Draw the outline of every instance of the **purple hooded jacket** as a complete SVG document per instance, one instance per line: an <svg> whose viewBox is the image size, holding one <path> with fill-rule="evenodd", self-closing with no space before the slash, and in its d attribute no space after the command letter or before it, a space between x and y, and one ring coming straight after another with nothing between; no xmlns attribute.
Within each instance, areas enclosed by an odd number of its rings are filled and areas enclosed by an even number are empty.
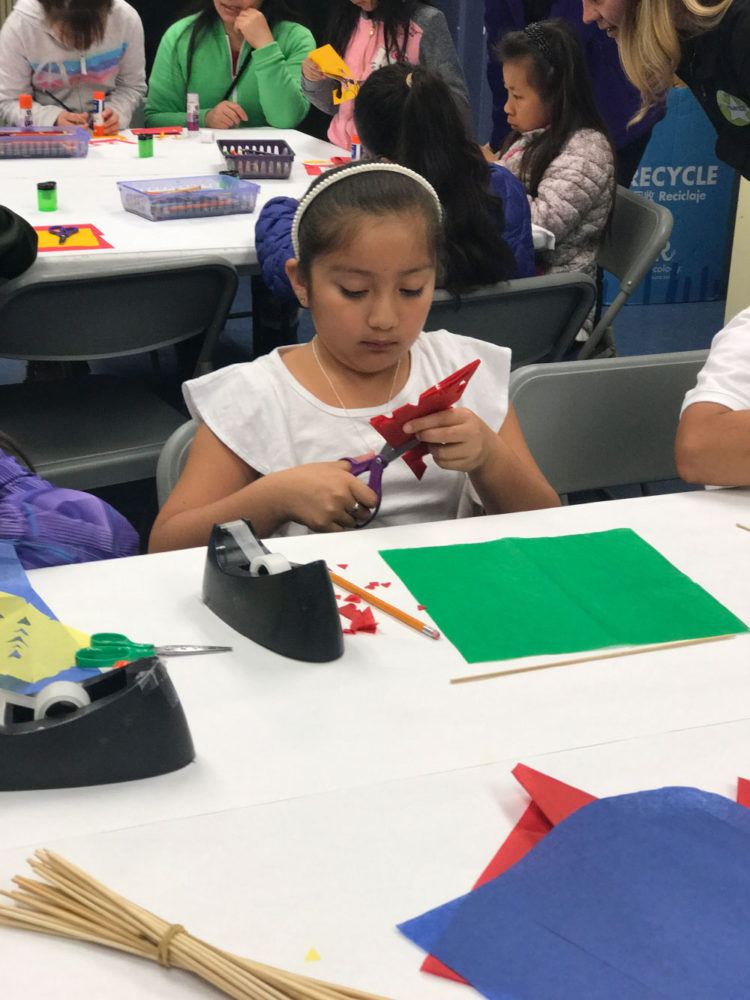
<svg viewBox="0 0 750 1000"><path fill-rule="evenodd" d="M0 538L13 543L22 566L26 569L134 555L139 552L139 539L134 529L126 519L103 500L87 493L54 486L17 462L15 458L0 450Z"/></svg>

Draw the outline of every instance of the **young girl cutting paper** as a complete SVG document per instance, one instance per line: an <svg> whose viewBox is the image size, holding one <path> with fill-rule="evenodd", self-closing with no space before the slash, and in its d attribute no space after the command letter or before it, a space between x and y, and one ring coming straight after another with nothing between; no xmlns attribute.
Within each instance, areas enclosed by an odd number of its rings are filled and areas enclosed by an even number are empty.
<svg viewBox="0 0 750 1000"><path fill-rule="evenodd" d="M311 343L280 348L254 362L231 366L185 384L184 392L191 413L201 421L182 476L158 516L151 535L151 551L206 544L213 524L247 516L260 536L350 529L367 520L377 497L364 480L352 474L350 463L339 456L378 453L385 442L369 421L415 401L427 389L477 358L481 362L457 406L408 421L402 430L428 446L427 470L420 481L399 458L384 471L382 504L375 526L452 518L479 512L495 513L557 505L559 501L529 453L507 395L511 353L507 349L443 331L421 333L431 302L442 251L442 212L434 189L418 174L400 165L364 162L328 172L315 180L300 204L292 229L296 256L286 267L301 304L310 308L317 332Z"/></svg>

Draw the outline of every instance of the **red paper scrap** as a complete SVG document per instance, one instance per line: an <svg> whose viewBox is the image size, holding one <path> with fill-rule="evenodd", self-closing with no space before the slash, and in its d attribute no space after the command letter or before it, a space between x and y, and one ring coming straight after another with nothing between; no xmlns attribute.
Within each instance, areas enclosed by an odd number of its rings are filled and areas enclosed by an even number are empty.
<svg viewBox="0 0 750 1000"><path fill-rule="evenodd" d="M386 588L387 588L391 586L391 582L390 581L388 582L381 582L381 584L380 585Z"/></svg>
<svg viewBox="0 0 750 1000"><path fill-rule="evenodd" d="M749 808L750 808L750 779L738 778L737 799L737 803Z"/></svg>
<svg viewBox="0 0 750 1000"><path fill-rule="evenodd" d="M379 586L380 586L379 582L375 581L371 581L365 585L365 589L372 590L373 590Z"/></svg>
<svg viewBox="0 0 750 1000"><path fill-rule="evenodd" d="M377 623L374 618L371 608L368 606L361 609L352 604L347 604L339 608L339 614L350 620L352 628L352 632L364 631L374 633L377 628Z"/></svg>
<svg viewBox="0 0 750 1000"><path fill-rule="evenodd" d="M362 599L360 595L352 594L348 594L344 599L345 603L354 603L356 604L361 603Z"/></svg>
<svg viewBox="0 0 750 1000"><path fill-rule="evenodd" d="M342 569L346 569L348 568L348 564L337 564L338 567Z"/></svg>
<svg viewBox="0 0 750 1000"><path fill-rule="evenodd" d="M480 361L476 359L423 392L416 404L407 404L396 409L391 416L378 415L370 419L370 423L385 439L388 444L396 448L405 443L410 437L403 431L403 425L412 419L451 408L459 399ZM401 456L420 480L426 468L423 457L428 452L428 445L421 443Z"/></svg>

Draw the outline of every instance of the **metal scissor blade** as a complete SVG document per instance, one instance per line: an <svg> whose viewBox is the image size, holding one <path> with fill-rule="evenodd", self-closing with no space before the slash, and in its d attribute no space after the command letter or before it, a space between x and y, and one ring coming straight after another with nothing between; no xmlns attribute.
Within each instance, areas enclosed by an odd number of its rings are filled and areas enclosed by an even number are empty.
<svg viewBox="0 0 750 1000"><path fill-rule="evenodd" d="M232 651L233 647L229 646L209 645L178 644L174 645L155 646L154 651L156 655L171 656L175 656Z"/></svg>
<svg viewBox="0 0 750 1000"><path fill-rule="evenodd" d="M386 444L381 450L379 454L386 462L392 462L420 444L420 441L416 438L411 438L400 445L396 447Z"/></svg>

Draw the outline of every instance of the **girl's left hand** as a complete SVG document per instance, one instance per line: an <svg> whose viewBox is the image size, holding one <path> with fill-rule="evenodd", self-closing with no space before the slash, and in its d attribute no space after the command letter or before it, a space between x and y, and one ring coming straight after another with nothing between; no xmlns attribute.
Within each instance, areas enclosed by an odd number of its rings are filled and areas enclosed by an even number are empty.
<svg viewBox="0 0 750 1000"><path fill-rule="evenodd" d="M429 446L429 451L437 465L445 469L470 473L482 467L487 460L497 437L486 423L479 418L473 411L463 407L456 407L408 421L403 428L406 434L413 435Z"/></svg>
<svg viewBox="0 0 750 1000"><path fill-rule="evenodd" d="M106 106L103 112L103 119L104 135L115 135L119 130L119 117L116 111Z"/></svg>
<svg viewBox="0 0 750 1000"><path fill-rule="evenodd" d="M240 13L235 20L234 25L235 29L241 32L248 44L255 50L272 43L274 39L265 17L260 10L253 8L247 8Z"/></svg>

